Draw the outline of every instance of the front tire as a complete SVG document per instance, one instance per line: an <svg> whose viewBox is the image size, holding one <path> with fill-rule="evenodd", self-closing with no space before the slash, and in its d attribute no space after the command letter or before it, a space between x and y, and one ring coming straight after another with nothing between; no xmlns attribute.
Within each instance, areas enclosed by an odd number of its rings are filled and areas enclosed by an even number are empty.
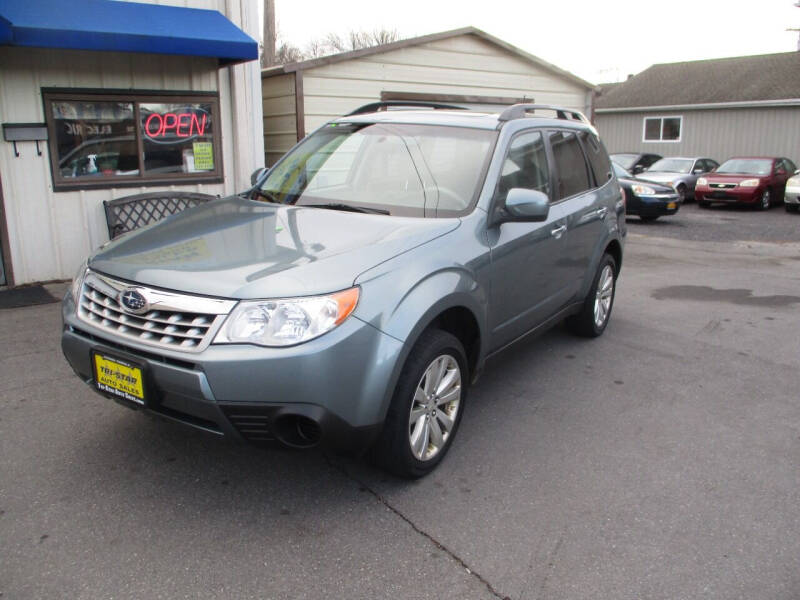
<svg viewBox="0 0 800 600"><path fill-rule="evenodd" d="M381 434L372 450L372 456L379 465L402 478L418 478L432 471L446 455L456 434L463 412L469 380L468 366L463 346L455 336L442 330L430 329L422 334L409 355L400 375Z"/></svg>
<svg viewBox="0 0 800 600"><path fill-rule="evenodd" d="M566 321L567 326L574 334L586 337L598 337L603 333L609 321L615 295L617 271L616 260L609 254L605 254L601 260L589 291L580 312L570 317Z"/></svg>
<svg viewBox="0 0 800 600"><path fill-rule="evenodd" d="M786 203L788 204L784 204L785 208L786 211L792 213L797 213L800 206L796 204L790 204Z"/></svg>
<svg viewBox="0 0 800 600"><path fill-rule="evenodd" d="M771 194L769 189L765 188L761 196L760 200L758 204L758 209L763 211L768 210L771 206Z"/></svg>
<svg viewBox="0 0 800 600"><path fill-rule="evenodd" d="M688 198L688 191L686 186L682 184L678 185L676 190L679 196L680 203L683 204L687 202Z"/></svg>

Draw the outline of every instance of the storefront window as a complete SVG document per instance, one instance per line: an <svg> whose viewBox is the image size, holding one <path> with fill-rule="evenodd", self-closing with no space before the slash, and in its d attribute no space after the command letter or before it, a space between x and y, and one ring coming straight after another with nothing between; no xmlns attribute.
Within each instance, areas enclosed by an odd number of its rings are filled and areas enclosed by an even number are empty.
<svg viewBox="0 0 800 600"><path fill-rule="evenodd" d="M197 95L175 96L84 94L44 91L44 98L50 137L51 158L55 190L171 183L181 179L187 182L222 180L222 170L218 132L216 126L218 119L218 97Z"/></svg>
<svg viewBox="0 0 800 600"><path fill-rule="evenodd" d="M139 173L135 134L134 108L132 103L57 101L52 103L52 115L55 128L58 157L58 172L63 179L110 177L118 175L135 175Z"/></svg>
<svg viewBox="0 0 800 600"><path fill-rule="evenodd" d="M155 103L141 103L140 108L144 146L144 165L145 173L186 173L213 172L215 161L213 142L213 128L212 108L210 103L175 104Z"/></svg>

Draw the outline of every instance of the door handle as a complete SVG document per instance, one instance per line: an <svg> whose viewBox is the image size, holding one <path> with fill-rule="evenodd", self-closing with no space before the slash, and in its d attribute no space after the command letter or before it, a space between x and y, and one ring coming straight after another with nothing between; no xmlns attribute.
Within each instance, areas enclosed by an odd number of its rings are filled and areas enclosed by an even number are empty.
<svg viewBox="0 0 800 600"><path fill-rule="evenodd" d="M562 226L551 229L551 234L554 238L559 239L567 229L566 225L562 225Z"/></svg>
<svg viewBox="0 0 800 600"><path fill-rule="evenodd" d="M604 206L605 207L598 208L596 212L597 216L601 219L605 218L606 215L608 211L608 208Z"/></svg>

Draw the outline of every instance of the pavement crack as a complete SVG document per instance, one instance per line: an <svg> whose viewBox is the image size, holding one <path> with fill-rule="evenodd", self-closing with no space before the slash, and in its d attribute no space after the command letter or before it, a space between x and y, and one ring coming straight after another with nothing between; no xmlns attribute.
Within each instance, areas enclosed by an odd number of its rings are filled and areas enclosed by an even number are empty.
<svg viewBox="0 0 800 600"><path fill-rule="evenodd" d="M338 471L348 479L360 486L374 497L377 501L407 524L417 533L425 538L459 565L470 575L478 580L496 598L500 600L511 600L510 598L497 591L489 581L467 564L465 560L432 535L417 525L414 521L393 505L379 492L352 474L346 469L332 460L327 454L323 454L328 465Z"/></svg>

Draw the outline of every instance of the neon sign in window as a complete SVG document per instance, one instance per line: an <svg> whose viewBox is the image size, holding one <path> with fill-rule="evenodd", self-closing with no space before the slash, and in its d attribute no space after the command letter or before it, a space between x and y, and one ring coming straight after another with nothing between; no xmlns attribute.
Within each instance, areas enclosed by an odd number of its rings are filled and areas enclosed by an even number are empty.
<svg viewBox="0 0 800 600"><path fill-rule="evenodd" d="M214 131L211 105L207 103L180 104L176 103L140 103L140 115L144 154L144 173L163 173L178 172L191 173L203 171L213 171L215 162L213 143ZM196 151L199 155L195 158Z"/></svg>
<svg viewBox="0 0 800 600"><path fill-rule="evenodd" d="M144 123L144 133L146 138L156 143L179 143L183 141L205 135L207 130L210 130L210 114L201 108L187 108L183 111L179 112L167 112L163 114L154 112L147 116Z"/></svg>

